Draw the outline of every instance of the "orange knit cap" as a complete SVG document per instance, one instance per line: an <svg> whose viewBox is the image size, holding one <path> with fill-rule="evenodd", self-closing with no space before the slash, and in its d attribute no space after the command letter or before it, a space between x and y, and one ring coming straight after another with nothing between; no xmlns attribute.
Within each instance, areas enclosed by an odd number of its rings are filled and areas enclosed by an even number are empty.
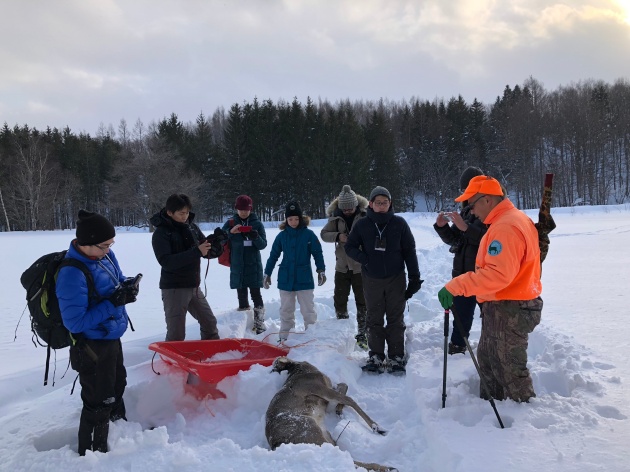
<svg viewBox="0 0 630 472"><path fill-rule="evenodd" d="M462 195L455 199L455 202L460 202L468 200L476 194L495 195L502 196L504 194L500 184L497 180L489 176L481 175L482 176L477 176L471 179L467 187Z"/></svg>

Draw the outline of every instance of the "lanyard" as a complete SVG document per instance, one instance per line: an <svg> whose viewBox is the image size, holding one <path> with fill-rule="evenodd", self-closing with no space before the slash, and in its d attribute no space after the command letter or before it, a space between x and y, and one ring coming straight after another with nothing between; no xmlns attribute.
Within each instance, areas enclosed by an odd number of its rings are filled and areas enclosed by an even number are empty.
<svg viewBox="0 0 630 472"><path fill-rule="evenodd" d="M379 233L379 239L382 239L382 235L384 232L387 226L387 224L384 226L382 230L381 231L376 223L374 223L378 233Z"/></svg>

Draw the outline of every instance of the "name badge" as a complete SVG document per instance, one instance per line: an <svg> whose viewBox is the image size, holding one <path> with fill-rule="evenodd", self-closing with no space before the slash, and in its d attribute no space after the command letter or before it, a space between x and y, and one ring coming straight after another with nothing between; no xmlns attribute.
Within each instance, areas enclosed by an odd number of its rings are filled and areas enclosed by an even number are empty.
<svg viewBox="0 0 630 472"><path fill-rule="evenodd" d="M251 240L245 240L244 243L244 247L251 247L253 244Z"/></svg>
<svg viewBox="0 0 630 472"><path fill-rule="evenodd" d="M375 243L375 250L378 251L386 251L386 239L384 238L377 237Z"/></svg>

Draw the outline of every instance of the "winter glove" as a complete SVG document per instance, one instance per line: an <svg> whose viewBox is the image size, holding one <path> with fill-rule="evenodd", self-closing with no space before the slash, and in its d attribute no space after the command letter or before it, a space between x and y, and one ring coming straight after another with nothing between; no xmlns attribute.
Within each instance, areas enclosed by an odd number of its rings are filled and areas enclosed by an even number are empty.
<svg viewBox="0 0 630 472"><path fill-rule="evenodd" d="M122 282L122 286L126 288L132 295L137 297L139 290L139 284L143 274L139 274L135 277L128 277Z"/></svg>
<svg viewBox="0 0 630 472"><path fill-rule="evenodd" d="M130 303L136 302L138 290L132 285L123 283L117 287L109 298L110 302L116 307Z"/></svg>
<svg viewBox="0 0 630 472"><path fill-rule="evenodd" d="M269 289L272 283L271 280L270 276L266 274L264 274L263 279L263 286L265 289Z"/></svg>
<svg viewBox="0 0 630 472"><path fill-rule="evenodd" d="M418 277L411 277L408 282L407 288L405 292L405 299L410 299L413 295L414 294L420 290L423 280L422 280Z"/></svg>
<svg viewBox="0 0 630 472"><path fill-rule="evenodd" d="M326 281L327 279L325 274L324 271L317 271L318 273L318 286L322 286Z"/></svg>
<svg viewBox="0 0 630 472"><path fill-rule="evenodd" d="M453 304L453 296L444 286L438 293L438 298L440 303L445 310L446 310L450 309Z"/></svg>
<svg viewBox="0 0 630 472"><path fill-rule="evenodd" d="M254 230L251 230L248 234L248 238L253 241L259 237L259 235L258 231Z"/></svg>

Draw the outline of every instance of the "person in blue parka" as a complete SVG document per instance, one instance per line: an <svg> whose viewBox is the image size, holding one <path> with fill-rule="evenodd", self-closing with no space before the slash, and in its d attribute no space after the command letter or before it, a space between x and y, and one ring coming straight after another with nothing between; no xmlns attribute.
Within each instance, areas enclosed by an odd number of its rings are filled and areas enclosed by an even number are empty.
<svg viewBox="0 0 630 472"><path fill-rule="evenodd" d="M96 213L80 210L76 227L76 238L72 241L65 257L75 259L84 264L91 273L96 294L91 294L86 276L79 268L72 266L62 266L58 273L56 284L56 291L63 323L77 342L69 348L72 368L78 372L83 403L78 434L78 453L84 456L87 450L107 452L107 440L110 420L127 419L123 395L126 384L126 371L124 363L121 338L127 329L129 321L125 305L136 300L137 290L124 275L111 248L114 244L115 228L106 218Z"/></svg>
<svg viewBox="0 0 630 472"><path fill-rule="evenodd" d="M263 283L264 288L268 289L271 284L271 275L281 254L285 253L279 266L277 282L281 300L280 313L281 322L280 331L280 342L286 340L290 331L295 327L295 307L297 298L304 321L305 329L310 325L315 323L317 319L314 302L314 282L311 264L311 256L314 259L318 276L318 285L322 286L326 282L325 266L321 244L314 232L307 228L311 218L303 214L298 202L289 202L285 208L285 221L279 225L280 231L273 243L265 268Z"/></svg>

